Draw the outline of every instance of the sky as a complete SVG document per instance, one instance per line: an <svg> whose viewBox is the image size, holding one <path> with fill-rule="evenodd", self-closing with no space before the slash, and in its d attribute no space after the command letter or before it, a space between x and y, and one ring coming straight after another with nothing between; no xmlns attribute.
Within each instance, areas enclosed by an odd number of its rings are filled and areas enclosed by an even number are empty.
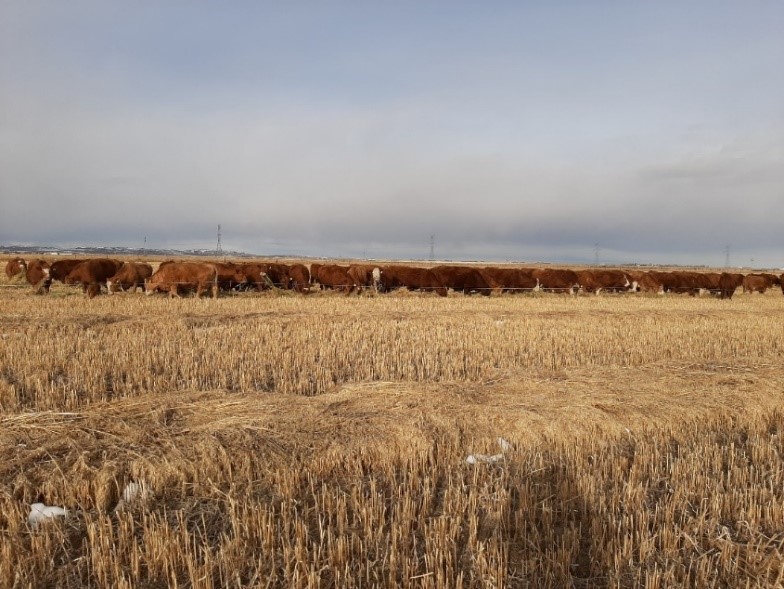
<svg viewBox="0 0 784 589"><path fill-rule="evenodd" d="M223 249L266 255L429 259L459 260L693 264L741 266L784 268L784 3L779 1L533 2L400 1L276 2L0 0L0 244L151 247L214 248L219 223Z"/></svg>

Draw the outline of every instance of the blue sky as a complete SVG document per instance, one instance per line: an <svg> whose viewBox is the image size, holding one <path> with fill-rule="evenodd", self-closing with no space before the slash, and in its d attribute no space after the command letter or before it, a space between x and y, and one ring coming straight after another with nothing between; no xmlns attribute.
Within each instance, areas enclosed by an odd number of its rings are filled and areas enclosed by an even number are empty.
<svg viewBox="0 0 784 589"><path fill-rule="evenodd" d="M453 259L593 261L598 242L601 262L723 264L728 243L733 264L784 267L784 3L764 2L333 3L181 2L40 2L4 0L0 10L0 242L75 245L140 245L213 248L217 223L223 226L223 247L265 254L427 258L434 234L437 257Z"/></svg>

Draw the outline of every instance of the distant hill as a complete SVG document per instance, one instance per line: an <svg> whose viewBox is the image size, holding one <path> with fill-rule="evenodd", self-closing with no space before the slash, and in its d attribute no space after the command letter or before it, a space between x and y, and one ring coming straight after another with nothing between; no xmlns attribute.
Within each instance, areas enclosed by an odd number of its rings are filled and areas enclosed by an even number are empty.
<svg viewBox="0 0 784 589"><path fill-rule="evenodd" d="M113 256L161 256L165 257L192 256L206 256L214 257L219 254L213 249L186 250L143 248L113 247L84 247L66 248L50 246L24 245L0 245L0 253L5 254L21 253L47 255L104 255L108 257ZM259 257L250 253L223 250L219 255L222 257L243 258Z"/></svg>

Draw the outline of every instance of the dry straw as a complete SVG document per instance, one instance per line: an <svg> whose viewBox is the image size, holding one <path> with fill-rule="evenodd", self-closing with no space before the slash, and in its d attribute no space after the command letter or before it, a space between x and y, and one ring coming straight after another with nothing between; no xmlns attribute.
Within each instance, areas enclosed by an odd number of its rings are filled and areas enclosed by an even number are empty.
<svg viewBox="0 0 784 589"><path fill-rule="evenodd" d="M784 437L781 295L739 296L730 302L704 298L522 296L437 298L429 295L369 298L265 296L173 300L124 295L87 300L62 288L46 298L0 291L0 587L775 587L784 584ZM64 506L69 515L31 528L26 520L32 503ZM510 442L502 461L465 464L468 454L496 455L499 436ZM139 500L125 501L132 485L145 485Z"/></svg>

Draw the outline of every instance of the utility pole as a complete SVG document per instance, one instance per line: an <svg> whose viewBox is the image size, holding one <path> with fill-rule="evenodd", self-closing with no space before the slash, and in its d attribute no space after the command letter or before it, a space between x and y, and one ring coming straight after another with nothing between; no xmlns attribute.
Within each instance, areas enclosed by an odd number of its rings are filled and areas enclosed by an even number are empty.
<svg viewBox="0 0 784 589"><path fill-rule="evenodd" d="M594 265L597 266L599 265L600 253L600 246L598 242L597 241L594 245Z"/></svg>
<svg viewBox="0 0 784 589"><path fill-rule="evenodd" d="M147 246L147 237L145 234L143 241L143 252L146 252Z"/></svg>
<svg viewBox="0 0 784 589"><path fill-rule="evenodd" d="M728 244L725 247L725 268L729 268L730 266L730 258L731 246L732 245Z"/></svg>
<svg viewBox="0 0 784 589"><path fill-rule="evenodd" d="M217 239L216 254L220 256L221 254L222 256L221 234L221 226L219 223L217 226Z"/></svg>
<svg viewBox="0 0 784 589"><path fill-rule="evenodd" d="M434 261L435 260L434 249L435 239L435 235L431 233L430 238L430 253L429 257L430 261Z"/></svg>

